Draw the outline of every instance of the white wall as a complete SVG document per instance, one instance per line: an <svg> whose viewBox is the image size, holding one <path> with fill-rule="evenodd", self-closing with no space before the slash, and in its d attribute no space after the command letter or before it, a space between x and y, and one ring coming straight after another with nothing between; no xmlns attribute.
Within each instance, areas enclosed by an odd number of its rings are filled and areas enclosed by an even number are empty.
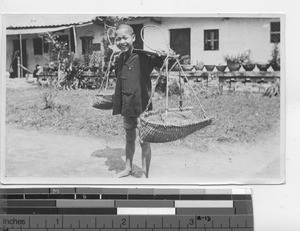
<svg viewBox="0 0 300 231"><path fill-rule="evenodd" d="M79 27L76 28L77 47L78 48L77 52L78 54L82 54L82 41L80 38L80 37L85 36L94 36L93 43L100 43L104 35L104 28L105 27L93 24L92 24L90 25Z"/></svg>
<svg viewBox="0 0 300 231"><path fill-rule="evenodd" d="M275 21L280 19L262 18L208 18L166 17L162 19L162 24L156 24L147 20L143 21L144 25L156 25L162 28L164 35L166 36L167 42L159 29L152 27L145 28L144 35L145 44L144 49L151 50L147 45L155 49L167 49L166 43L170 41L170 29L191 28L191 62L202 61L206 64L215 64L224 63L223 55L242 52L248 49L252 50L252 60L258 62L264 62L269 60L271 56L271 52L273 45L270 41L270 22ZM76 28L77 48L77 53L82 54L82 42L80 37L85 36L94 36L93 43L100 43L104 34L104 30L103 26L93 24ZM23 35L23 39L26 39L28 67L32 71L36 64L45 65L48 61L41 55L33 55L33 42L32 38L37 35ZM204 51L204 29L219 29L219 50L213 51ZM17 38L17 36L7 36L7 71L9 67L12 54L12 40ZM64 34L69 34L69 29L61 33Z"/></svg>
<svg viewBox="0 0 300 231"><path fill-rule="evenodd" d="M193 62L202 61L206 64L215 64L224 63L224 55L238 52L242 52L248 49L252 50L252 57L253 61L260 62L268 61L271 56L271 52L273 45L270 41L270 21L279 21L279 19L263 18L231 18L227 19L219 18L169 18L162 18L162 24L157 26L162 28L168 40L170 39L169 29L191 28L191 58ZM204 51L204 29L219 29L219 50L215 51ZM153 47L165 49L164 40L159 30L155 28L145 28L145 42ZM145 46L145 49L149 50L150 49Z"/></svg>

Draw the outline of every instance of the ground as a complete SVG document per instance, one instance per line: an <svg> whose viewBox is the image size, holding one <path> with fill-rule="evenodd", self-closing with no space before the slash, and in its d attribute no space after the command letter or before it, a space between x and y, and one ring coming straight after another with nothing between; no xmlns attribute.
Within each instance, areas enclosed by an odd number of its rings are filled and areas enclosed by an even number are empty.
<svg viewBox="0 0 300 231"><path fill-rule="evenodd" d="M278 183L283 180L282 156L280 152L280 144L279 121L277 117L272 118L274 113L269 115L270 125L265 123L266 119L256 115L256 123L261 123L265 125L256 125L241 121L237 124L231 125L233 122L229 119L223 123L216 121L205 130L194 134L183 140L162 144L152 144L152 161L150 171L150 178L162 183L165 178L166 182L199 183ZM46 126L29 126L30 120L30 110L26 111L26 117L21 117L24 105L20 106L16 100L15 90L25 93L18 96L25 98L27 93L32 91L36 93L36 87L24 82L19 86L16 82L10 81L7 87L7 104L5 170L5 177L30 178L48 177L63 178L92 178L113 179L116 173L125 167L124 140L122 130L112 127L110 132L105 131L99 135L76 129L76 125L73 129L57 129L56 125L48 126L48 120L44 119ZM134 173L131 179L139 178L141 174L141 162L140 149L138 143L134 161ZM214 109L222 97L210 99L205 103L211 113L209 104L213 104ZM214 112L218 119L227 112L218 107ZM244 115L241 107L237 112L233 111L234 114ZM270 98L269 103L277 105L276 100ZM240 138L239 130L243 132L250 131ZM33 107L37 114L41 115L38 108ZM253 108L252 101L248 101L248 106ZM89 122L85 117L86 125L89 126ZM274 108L265 111L273 112ZM119 125L116 121L112 120L114 124ZM81 122L75 119L71 122ZM265 100L258 98L261 103ZM248 130L241 130L245 126ZM53 116L51 111L48 116ZM217 133L222 128L224 131ZM14 95L14 101L10 98ZM222 112L218 115L218 109ZM28 105L32 104L28 100Z"/></svg>

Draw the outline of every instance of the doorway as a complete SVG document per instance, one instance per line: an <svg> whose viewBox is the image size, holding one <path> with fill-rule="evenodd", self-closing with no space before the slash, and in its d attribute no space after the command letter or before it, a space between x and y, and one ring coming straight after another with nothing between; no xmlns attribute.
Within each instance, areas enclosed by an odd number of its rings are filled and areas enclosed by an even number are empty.
<svg viewBox="0 0 300 231"><path fill-rule="evenodd" d="M191 32L190 28L185 28L183 29L170 29L170 45L171 49L175 51L176 53L181 55L182 56L189 55L190 57L190 51L191 43L190 45Z"/></svg>

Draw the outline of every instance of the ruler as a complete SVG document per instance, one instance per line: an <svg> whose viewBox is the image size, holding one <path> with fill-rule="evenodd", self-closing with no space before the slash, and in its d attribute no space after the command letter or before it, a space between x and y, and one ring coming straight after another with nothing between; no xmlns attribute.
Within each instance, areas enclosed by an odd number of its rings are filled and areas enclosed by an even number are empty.
<svg viewBox="0 0 300 231"><path fill-rule="evenodd" d="M170 188L107 188L87 187L85 188L0 188L0 231L126 231L181 231L189 230L212 231L254 231L252 199L251 190L247 189L228 189Z"/></svg>

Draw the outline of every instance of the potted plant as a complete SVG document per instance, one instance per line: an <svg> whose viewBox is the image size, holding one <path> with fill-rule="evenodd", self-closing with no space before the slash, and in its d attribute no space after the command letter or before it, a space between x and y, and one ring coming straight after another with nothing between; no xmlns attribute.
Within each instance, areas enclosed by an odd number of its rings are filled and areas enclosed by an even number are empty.
<svg viewBox="0 0 300 231"><path fill-rule="evenodd" d="M245 51L242 59L243 61L242 60L242 65L245 71L252 71L255 67L255 63L252 61L251 56L252 55L251 50L247 50L246 53Z"/></svg>
<svg viewBox="0 0 300 231"><path fill-rule="evenodd" d="M206 70L209 72L213 71L215 67L215 65L204 65Z"/></svg>
<svg viewBox="0 0 300 231"><path fill-rule="evenodd" d="M251 61L248 61L242 64L242 65L245 71L253 71L253 70L255 67L255 63Z"/></svg>
<svg viewBox="0 0 300 231"><path fill-rule="evenodd" d="M196 65L194 65L195 70L198 71L202 71L204 67L204 64L201 60L200 62L198 61L197 60Z"/></svg>
<svg viewBox="0 0 300 231"><path fill-rule="evenodd" d="M279 48L277 43L275 43L273 48L271 56L271 60L269 60L269 62L274 71L280 71L280 53Z"/></svg>
<svg viewBox="0 0 300 231"><path fill-rule="evenodd" d="M226 64L218 64L216 67L216 69L220 72L224 72L227 66Z"/></svg>
<svg viewBox="0 0 300 231"><path fill-rule="evenodd" d="M261 71L268 71L266 70L270 67L270 63L268 62L259 62L257 63L256 64L257 68Z"/></svg>
<svg viewBox="0 0 300 231"><path fill-rule="evenodd" d="M243 63L247 60L249 59L251 52L250 50L247 50L241 53L238 53L229 55L225 55L224 58L224 59L227 64L229 70L232 71L238 71Z"/></svg>
<svg viewBox="0 0 300 231"><path fill-rule="evenodd" d="M173 71L179 71L180 69L179 65L177 64L170 70Z"/></svg>
<svg viewBox="0 0 300 231"><path fill-rule="evenodd" d="M224 58L224 59L227 64L227 68L228 66L229 71L238 71L240 69L241 65L241 61L238 55L226 55Z"/></svg>

